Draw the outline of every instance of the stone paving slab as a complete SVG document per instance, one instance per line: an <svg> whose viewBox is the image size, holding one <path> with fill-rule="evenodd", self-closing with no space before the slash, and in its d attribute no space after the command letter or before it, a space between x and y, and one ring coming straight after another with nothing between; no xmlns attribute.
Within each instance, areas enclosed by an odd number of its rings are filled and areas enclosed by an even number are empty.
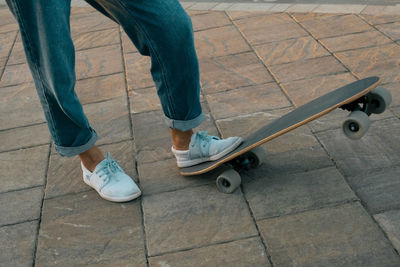
<svg viewBox="0 0 400 267"><path fill-rule="evenodd" d="M387 23L391 23L395 22L400 21L400 16L398 15L366 15L364 14L360 16L365 19L368 23L375 25L383 24Z"/></svg>
<svg viewBox="0 0 400 267"><path fill-rule="evenodd" d="M211 94L237 88L268 83L273 81L273 79L261 60L257 56L255 53L242 53L214 58L205 58L199 61L201 77L201 85L202 89L205 94Z"/></svg>
<svg viewBox="0 0 400 267"><path fill-rule="evenodd" d="M42 199L43 195L43 191L42 187L35 187L28 189L8 192L0 194L0 213L4 215L0 217L0 226L20 223L28 221L36 220L40 218Z"/></svg>
<svg viewBox="0 0 400 267"><path fill-rule="evenodd" d="M106 46L120 43L119 30L119 28L113 28L111 29L101 30L92 32L84 33L74 36L73 40L76 51L92 48L97 47Z"/></svg>
<svg viewBox="0 0 400 267"><path fill-rule="evenodd" d="M82 104L86 104L90 103L101 102L115 98L126 96L125 83L125 78L123 72L114 74L79 80L76 83L75 90ZM97 90L93 90L94 87Z"/></svg>
<svg viewBox="0 0 400 267"><path fill-rule="evenodd" d="M400 82L396 82L398 83L393 83L382 85L384 87L390 91L392 95L392 103L390 107L391 108L395 108L399 106L400 106L400 90L398 90L400 83Z"/></svg>
<svg viewBox="0 0 400 267"><path fill-rule="evenodd" d="M89 17L86 9L84 13L72 14L71 17L71 31L74 38L76 35L84 33L110 29L114 28L118 28L118 25L113 21L99 12L91 12ZM89 9L90 11L93 9Z"/></svg>
<svg viewBox="0 0 400 267"><path fill-rule="evenodd" d="M0 255L0 265L5 266L31 266L34 259L33 251L35 246L38 223L37 221L28 222L19 224L2 227L0 227L0 242L1 246Z"/></svg>
<svg viewBox="0 0 400 267"><path fill-rule="evenodd" d="M400 118L400 106L399 106L392 108L392 109L395 115L399 118Z"/></svg>
<svg viewBox="0 0 400 267"><path fill-rule="evenodd" d="M231 25L231 22L225 12L213 12L211 13L206 13L197 15L192 17L193 30L196 31L206 30L207 29Z"/></svg>
<svg viewBox="0 0 400 267"><path fill-rule="evenodd" d="M7 66L4 71L0 82L0 87L4 87L13 85L17 85L25 83L33 83L32 75L31 74L27 63L23 64L20 64Z"/></svg>
<svg viewBox="0 0 400 267"><path fill-rule="evenodd" d="M208 245L241 239L248 237L253 237L258 234L242 194L239 189L232 194L222 194L216 189L214 185L207 185L193 188L187 188L182 190L158 194L149 196L143 199L144 226L147 238L147 245L149 256L154 256L171 252L196 248Z"/></svg>
<svg viewBox="0 0 400 267"><path fill-rule="evenodd" d="M0 129L9 129L29 125L44 123L46 122L45 120L44 113L40 104L35 87L33 83L24 83L24 84L6 87L2 88L2 97L0 100L0 114L7 114L7 116L0 116Z"/></svg>
<svg viewBox="0 0 400 267"><path fill-rule="evenodd" d="M270 110L292 106L280 89L275 83L259 85L239 88L225 92L217 93L206 96L210 109L214 112L216 120L259 112L265 110Z"/></svg>
<svg viewBox="0 0 400 267"><path fill-rule="evenodd" d="M137 201L128 203L118 204L99 199L98 194L92 191L44 201L44 205L39 234L36 257L36 266L43 266L65 265L76 266L81 265L118 266L146 266L146 262L142 235L140 206Z"/></svg>
<svg viewBox="0 0 400 267"><path fill-rule="evenodd" d="M398 82L400 81L400 76L396 69L400 62L400 47L396 44L389 44L384 46L341 52L336 54L339 60L345 64L349 68L359 77L366 77L374 75L376 76L380 76L383 84Z"/></svg>
<svg viewBox="0 0 400 267"><path fill-rule="evenodd" d="M226 27L215 28L197 32L194 33L195 42L195 46L199 59L206 57L211 57L224 56L239 53L246 52L250 52L251 50L249 46L244 39L239 31L233 26L224 26Z"/></svg>
<svg viewBox="0 0 400 267"><path fill-rule="evenodd" d="M322 38L321 41L330 51L334 52L340 52L348 50L358 49L379 46L391 43L391 40L380 32L376 31L365 31L367 32L355 33L347 35L343 35L334 37Z"/></svg>
<svg viewBox="0 0 400 267"><path fill-rule="evenodd" d="M128 105L127 101L126 96L123 96L102 102L98 102L84 105L84 111L88 118L91 123L92 127L95 129L99 136L98 144L107 144L127 140L131 138L131 131L130 126Z"/></svg>
<svg viewBox="0 0 400 267"><path fill-rule="evenodd" d="M0 58L7 58L10 50L14 42L17 35L17 32L13 31L12 32L0 33L0 43L2 44L0 47Z"/></svg>
<svg viewBox="0 0 400 267"><path fill-rule="evenodd" d="M315 37L319 39L330 37L339 36L347 34L365 31L369 30L370 26L365 22L357 16L351 15L346 15L342 16L329 16L312 20L304 21L301 24Z"/></svg>
<svg viewBox="0 0 400 267"><path fill-rule="evenodd" d="M150 87L155 86L151 76L150 71L151 65L150 58L141 56L139 53L129 53L125 55L126 60L127 78L127 83L129 90L133 90L138 89Z"/></svg>
<svg viewBox="0 0 400 267"><path fill-rule="evenodd" d="M49 145L41 146L0 153L0 163L1 161L0 170L0 193L34 187L45 185L45 178L49 152ZM16 168L16 166L23 166L23 168Z"/></svg>
<svg viewBox="0 0 400 267"><path fill-rule="evenodd" d="M301 61L297 61L285 64L275 65L270 67L275 74L278 80L283 83L310 78L337 74L346 72L345 68L335 57L331 56L322 57Z"/></svg>
<svg viewBox="0 0 400 267"><path fill-rule="evenodd" d="M121 49L120 44L116 44L118 45L113 45L95 48L85 50L77 51L76 56L76 76L78 80L83 79L104 75L112 74L116 73L123 72L123 67L121 53ZM101 53L101 57L97 56Z"/></svg>
<svg viewBox="0 0 400 267"><path fill-rule="evenodd" d="M400 189L400 167L394 167L392 168L386 168L376 171L372 171L362 175L351 176L347 178L350 185L366 206L370 213L374 214L380 212L400 208L400 201L399 197Z"/></svg>
<svg viewBox="0 0 400 267"><path fill-rule="evenodd" d="M23 46L20 35L18 33L18 36L14 44L10 55L7 62L7 65L11 65L22 64L27 62Z"/></svg>
<svg viewBox="0 0 400 267"><path fill-rule="evenodd" d="M268 249L270 253L272 262L278 266L291 266L295 265L302 266L318 265L337 266L398 266L399 260L399 255L395 253L390 244L376 224L365 211L360 204L356 202L335 207L321 209L297 214L293 215L263 220L258 223L263 237L268 245Z"/></svg>
<svg viewBox="0 0 400 267"><path fill-rule="evenodd" d="M295 106L298 107L307 103L321 96L334 90L357 80L349 71L344 73L336 74L319 77L311 78L307 78L303 80L295 81L291 81L281 84L287 94L290 98ZM324 117L320 118L323 119Z"/></svg>
<svg viewBox="0 0 400 267"><path fill-rule="evenodd" d="M273 65L293 62L294 61L304 60L314 58L330 55L328 51L317 42L316 40L309 36L296 39L291 39L284 41L268 43L263 45L255 46L255 50L260 56L264 62L268 63L268 65Z"/></svg>
<svg viewBox="0 0 400 267"><path fill-rule="evenodd" d="M50 143L50 136L48 128L45 123L35 125L26 127L9 129L8 130L0 131L0 138L3 142L0 142L0 152L14 150L36 146L38 146ZM36 138L32 138L33 135Z"/></svg>
<svg viewBox="0 0 400 267"><path fill-rule="evenodd" d="M302 37L307 36L307 33L294 21L287 15L272 14L274 15L269 15L252 17L234 21L238 28L244 35L251 45L258 45L269 42L274 42L286 40L292 38L298 38Z"/></svg>
<svg viewBox="0 0 400 267"><path fill-rule="evenodd" d="M399 251L400 249L400 230L399 232L400 226L400 210L393 210L382 213L374 215L374 217L382 227L392 242L395 248Z"/></svg>
<svg viewBox="0 0 400 267"><path fill-rule="evenodd" d="M400 29L400 22L394 22L394 23L378 25L377 28L390 38L395 41L396 41L400 40L400 32L399 27Z"/></svg>
<svg viewBox="0 0 400 267"><path fill-rule="evenodd" d="M199 266L243 266L244 263L249 266L271 266L268 260L262 244L259 238L256 237L232 242L208 246L206 247L159 256L149 258L149 266L187 266L189 267L194 265Z"/></svg>
<svg viewBox="0 0 400 267"><path fill-rule="evenodd" d="M256 220L259 220L270 217L279 217L283 215L300 212L311 209L316 209L342 202L345 202L358 199L348 186L340 173L335 168L331 167L307 172L287 174L281 172L277 174L267 168L261 168L248 173L249 179L244 179L243 186L245 194Z"/></svg>
<svg viewBox="0 0 400 267"><path fill-rule="evenodd" d="M182 177L179 173L179 171L176 166L176 161L174 157L170 159L166 159L162 161L157 161L149 163L138 163L138 173L140 178L140 184L143 194L155 194L168 191L174 191L182 189L187 187L191 187L200 185L205 184L215 184L215 178L211 175L206 175L198 177Z"/></svg>

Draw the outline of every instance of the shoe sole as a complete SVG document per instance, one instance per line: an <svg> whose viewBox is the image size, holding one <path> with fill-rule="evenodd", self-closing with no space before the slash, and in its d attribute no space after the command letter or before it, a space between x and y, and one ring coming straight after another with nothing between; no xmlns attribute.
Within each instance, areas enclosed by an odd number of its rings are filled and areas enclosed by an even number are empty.
<svg viewBox="0 0 400 267"><path fill-rule="evenodd" d="M218 154L214 155L210 157L205 158L201 158L194 160L183 162L178 162L177 164L179 168L189 167L200 164L204 162L211 161L215 161L226 155L231 152L235 149L241 144L242 144L243 140L244 139L240 138L238 140L225 150L222 151Z"/></svg>
<svg viewBox="0 0 400 267"><path fill-rule="evenodd" d="M119 198L115 198L109 197L105 195L100 192L95 188L90 185L90 183L86 180L84 176L83 175L83 180L85 183L86 184L96 191L103 199L113 202L127 202L137 198L140 197L142 192L140 190L138 193L128 196Z"/></svg>

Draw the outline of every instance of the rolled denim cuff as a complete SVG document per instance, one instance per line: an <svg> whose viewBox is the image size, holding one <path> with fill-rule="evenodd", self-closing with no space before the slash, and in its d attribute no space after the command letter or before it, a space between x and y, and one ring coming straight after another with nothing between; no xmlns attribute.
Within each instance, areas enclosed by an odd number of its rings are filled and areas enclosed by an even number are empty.
<svg viewBox="0 0 400 267"><path fill-rule="evenodd" d="M169 128L181 130L179 131L185 131L196 128L197 127L204 121L205 117L203 113L202 112L199 116L191 120L184 121L182 120L174 120L167 117L165 117L165 121Z"/></svg>
<svg viewBox="0 0 400 267"><path fill-rule="evenodd" d="M93 129L92 132L93 133L91 137L87 143L83 145L74 147L65 147L59 146L55 144L55 148L56 152L62 156L70 157L75 156L88 150L92 147L93 147L96 142L98 138L98 136L97 134Z"/></svg>

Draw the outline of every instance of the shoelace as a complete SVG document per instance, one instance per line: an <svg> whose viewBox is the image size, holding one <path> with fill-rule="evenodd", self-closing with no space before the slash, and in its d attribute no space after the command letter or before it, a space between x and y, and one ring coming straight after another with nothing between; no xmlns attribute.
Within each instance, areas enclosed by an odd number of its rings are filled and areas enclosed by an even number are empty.
<svg viewBox="0 0 400 267"><path fill-rule="evenodd" d="M107 153L107 157L104 162L104 165L98 170L96 172L101 179L102 177L103 182L106 183L109 181L110 177L114 176L112 174L122 171L122 170L118 164L115 160L111 159L110 154L111 153Z"/></svg>
<svg viewBox="0 0 400 267"><path fill-rule="evenodd" d="M219 138L218 137L207 135L209 134L205 131L201 131L197 133L197 137L199 140L199 144L203 144L201 145L205 148L207 144L209 144L213 138L215 140L219 140Z"/></svg>

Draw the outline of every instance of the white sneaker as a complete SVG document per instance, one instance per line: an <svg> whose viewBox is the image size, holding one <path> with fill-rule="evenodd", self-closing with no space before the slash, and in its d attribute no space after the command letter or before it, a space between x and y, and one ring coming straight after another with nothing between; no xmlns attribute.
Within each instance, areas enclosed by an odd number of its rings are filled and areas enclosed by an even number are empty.
<svg viewBox="0 0 400 267"><path fill-rule="evenodd" d="M232 151L240 145L244 140L240 137L230 137L226 139L221 139L217 137L208 135L206 131L201 131L192 135L190 144L188 150L183 151L174 149L173 146L171 149L177 160L177 164L179 168L187 167L199 164L208 161L213 161L217 160L226 155Z"/></svg>
<svg viewBox="0 0 400 267"><path fill-rule="evenodd" d="M135 183L122 169L116 161L110 158L110 153L107 153L107 158L100 162L96 167L93 173L86 169L81 161L81 165L83 173L83 179L85 183L97 191L101 197L107 200L114 202L124 202L132 200L140 196L141 195L141 191Z"/></svg>

